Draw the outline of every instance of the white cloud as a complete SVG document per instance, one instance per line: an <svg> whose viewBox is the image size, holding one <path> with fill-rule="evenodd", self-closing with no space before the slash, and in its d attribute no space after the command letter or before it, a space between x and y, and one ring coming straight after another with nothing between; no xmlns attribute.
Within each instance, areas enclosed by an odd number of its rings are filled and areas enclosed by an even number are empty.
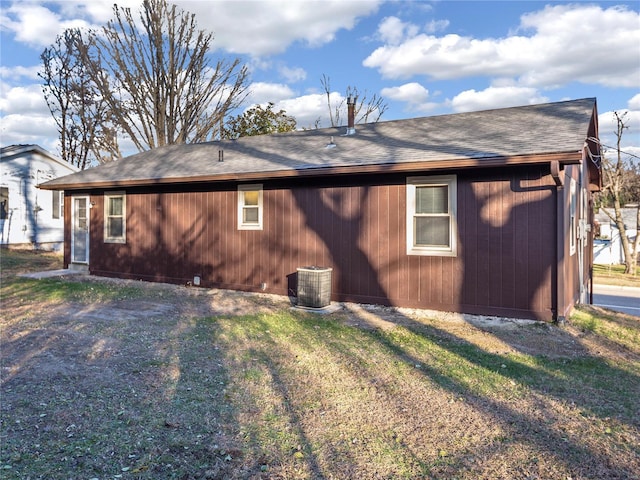
<svg viewBox="0 0 640 480"><path fill-rule="evenodd" d="M265 104L269 102L277 103L282 100L293 97L294 93L287 85L282 84L259 82L254 82L249 87L249 95L245 103L253 105L258 104Z"/></svg>
<svg viewBox="0 0 640 480"><path fill-rule="evenodd" d="M425 25L425 31L428 33L436 33L436 32L445 30L449 25L451 23L447 20L432 20Z"/></svg>
<svg viewBox="0 0 640 480"><path fill-rule="evenodd" d="M86 28L93 25L83 18L74 17L70 19L66 19L59 13L37 3L25 2L13 2L8 8L4 8L1 18L2 29L14 32L16 40L37 48L42 48L51 45L57 36L69 28Z"/></svg>
<svg viewBox="0 0 640 480"><path fill-rule="evenodd" d="M437 105L433 102L428 102L429 96L429 90L424 87L420 84L416 82L412 82L400 86L381 89L381 96L386 99L393 101L399 101L407 104L407 110L425 112L433 109Z"/></svg>
<svg viewBox="0 0 640 480"><path fill-rule="evenodd" d="M623 131L622 138L622 146L634 145L640 148L640 109L636 110L630 110L624 109L616 112L623 117L623 121L627 128ZM608 111L598 115L599 133L602 143L615 147L617 140L616 135L617 125L617 121L613 111Z"/></svg>
<svg viewBox="0 0 640 480"><path fill-rule="evenodd" d="M543 10L521 16L520 32L533 32L530 36L516 35L503 38L478 39L451 34L440 37L423 33L410 38L397 45L391 43L375 50L362 64L377 69L385 78L406 78L416 75L424 75L434 79L451 79L475 76L488 77L512 77L522 85L532 87L553 87L577 81L608 86L629 87L637 86L637 80L640 76L640 66L637 49L629 46L640 44L639 13L615 6L606 9L593 5L569 5L547 6Z"/></svg>
<svg viewBox="0 0 640 480"><path fill-rule="evenodd" d="M257 56L281 53L294 42L300 41L312 46L318 46L332 41L340 29L352 29L360 17L369 15L376 11L380 2L371 0L353 1L306 1L294 2L285 0L239 1L226 1L206 2L190 0L178 0L174 2L184 9L196 15L199 28L214 32L214 45L233 53Z"/></svg>
<svg viewBox="0 0 640 480"><path fill-rule="evenodd" d="M14 87L5 89L4 84L0 98L0 110L4 115L17 114L34 114L46 116L50 116L40 85L34 84L30 85ZM3 124L5 118L3 116Z"/></svg>
<svg viewBox="0 0 640 480"><path fill-rule="evenodd" d="M142 0L120 0L113 2L90 0L57 0L57 4L60 10L61 15L67 18L84 18L93 23L100 24L104 24L112 18L113 14L113 6L115 2L120 8L130 8L133 12L137 12L142 3Z"/></svg>
<svg viewBox="0 0 640 480"><path fill-rule="evenodd" d="M42 67L39 65L31 66L32 67L18 66L10 67L0 66L0 76L3 80L18 81L23 79L34 80L38 80L38 71L39 73Z"/></svg>
<svg viewBox="0 0 640 480"><path fill-rule="evenodd" d="M57 130L54 120L51 116L35 115L11 114L2 117L1 137L3 146L17 144L37 144L50 151L55 152L57 148Z"/></svg>
<svg viewBox="0 0 640 480"><path fill-rule="evenodd" d="M292 83L300 81L305 80L307 76L307 72L302 68L297 67L289 68L291 67L281 66L279 70L280 75L284 77L287 81Z"/></svg>
<svg viewBox="0 0 640 480"><path fill-rule="evenodd" d="M628 108L631 110L640 110L640 93L638 93L628 101Z"/></svg>
<svg viewBox="0 0 640 480"><path fill-rule="evenodd" d="M464 112L507 107L548 102L548 98L540 95L536 89L528 87L506 86L497 87L493 86L481 91L471 90L464 91L455 96L450 102L451 106L455 112Z"/></svg>
<svg viewBox="0 0 640 480"><path fill-rule="evenodd" d="M381 40L392 45L397 45L407 38L411 38L417 34L419 30L418 26L410 23L401 21L398 17L386 17L379 23L378 34Z"/></svg>
<svg viewBox="0 0 640 480"><path fill-rule="evenodd" d="M382 88L381 95L392 100L414 103L421 103L427 100L429 96L429 91L417 82L412 82L396 87Z"/></svg>
<svg viewBox="0 0 640 480"><path fill-rule="evenodd" d="M313 128L318 120L320 128L330 126L330 122L328 114L327 99L326 94L311 94L284 100L277 103L275 107L277 110L284 109L288 115L293 116L296 120L298 128ZM340 105L344 99L338 92L331 92L330 96L332 105ZM341 113L341 118L345 118L346 110L345 106L345 112Z"/></svg>

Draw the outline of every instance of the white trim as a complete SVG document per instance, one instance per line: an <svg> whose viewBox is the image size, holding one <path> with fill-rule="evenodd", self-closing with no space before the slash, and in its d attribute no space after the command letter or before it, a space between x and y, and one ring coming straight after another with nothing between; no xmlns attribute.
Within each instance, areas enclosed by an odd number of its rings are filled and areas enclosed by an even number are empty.
<svg viewBox="0 0 640 480"><path fill-rule="evenodd" d="M574 255L576 252L578 229L578 212L577 183L574 178L570 178L569 201L569 237L570 255Z"/></svg>
<svg viewBox="0 0 640 480"><path fill-rule="evenodd" d="M52 219L59 220L64 218L64 190L52 190ZM55 198L57 192L58 204L56 209Z"/></svg>
<svg viewBox="0 0 640 480"><path fill-rule="evenodd" d="M104 203L103 208L104 212L104 228L103 235L104 243L115 243L126 244L126 220L127 216L126 201L126 193L123 191L115 191L113 192L106 192L104 195ZM118 197L122 197L122 235L117 237L110 237L108 234L109 207L109 202L110 198L116 198Z"/></svg>
<svg viewBox="0 0 640 480"><path fill-rule="evenodd" d="M81 196L72 196L71 199L71 251L71 263L80 264L89 264L90 240L90 197L85 195ZM85 210L86 208L86 245L85 260L76 260L75 255L75 239L77 215L76 210L76 200L79 200L84 199L86 203Z"/></svg>
<svg viewBox="0 0 640 480"><path fill-rule="evenodd" d="M237 212L238 230L263 230L263 184L247 184L238 186L237 207ZM245 207L244 200L244 193L250 191L258 191L258 205L254 207L258 210L258 221L250 223L244 221L244 215L243 215Z"/></svg>
<svg viewBox="0 0 640 480"><path fill-rule="evenodd" d="M457 178L454 174L445 176L431 176L407 177L406 182L406 229L407 255L442 256L457 256ZM449 219L449 242L448 246L419 246L415 245L415 240L414 223L416 204L416 186L448 186L448 211L446 215Z"/></svg>

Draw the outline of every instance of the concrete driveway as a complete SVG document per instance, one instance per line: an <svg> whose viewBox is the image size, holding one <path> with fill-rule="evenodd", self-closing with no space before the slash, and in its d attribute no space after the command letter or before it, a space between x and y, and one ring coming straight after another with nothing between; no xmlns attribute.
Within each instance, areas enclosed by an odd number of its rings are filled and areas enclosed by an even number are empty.
<svg viewBox="0 0 640 480"><path fill-rule="evenodd" d="M603 285L594 285L593 290L593 303L595 305L636 316L640 316L640 288L636 287L627 287Z"/></svg>

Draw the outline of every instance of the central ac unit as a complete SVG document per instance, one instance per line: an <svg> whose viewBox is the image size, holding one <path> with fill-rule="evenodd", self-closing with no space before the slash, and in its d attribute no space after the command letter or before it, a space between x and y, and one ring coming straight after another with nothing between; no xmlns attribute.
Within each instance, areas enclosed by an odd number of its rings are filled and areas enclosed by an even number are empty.
<svg viewBox="0 0 640 480"><path fill-rule="evenodd" d="M331 276L332 268L310 266L308 267L302 267L297 269L297 286L298 306L312 308L322 308L330 305L331 289Z"/></svg>

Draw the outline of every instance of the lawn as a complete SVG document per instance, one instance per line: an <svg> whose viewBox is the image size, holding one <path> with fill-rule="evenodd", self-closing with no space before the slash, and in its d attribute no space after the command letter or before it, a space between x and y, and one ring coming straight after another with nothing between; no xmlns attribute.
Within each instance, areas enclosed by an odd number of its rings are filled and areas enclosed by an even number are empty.
<svg viewBox="0 0 640 480"><path fill-rule="evenodd" d="M30 269L25 258L20 263L2 251L2 317L0 324L2 371L0 418L0 477L8 479L138 479L269 478L304 479L453 478L625 479L640 477L640 318L584 307L563 327L530 322L465 321L459 318L352 305L328 316L292 310L284 298L125 281L68 278L35 281L15 277L13 273Z"/></svg>
<svg viewBox="0 0 640 480"><path fill-rule="evenodd" d="M594 283L609 285L640 287L640 266L637 266L635 275L624 274L625 265L594 265L593 268Z"/></svg>

